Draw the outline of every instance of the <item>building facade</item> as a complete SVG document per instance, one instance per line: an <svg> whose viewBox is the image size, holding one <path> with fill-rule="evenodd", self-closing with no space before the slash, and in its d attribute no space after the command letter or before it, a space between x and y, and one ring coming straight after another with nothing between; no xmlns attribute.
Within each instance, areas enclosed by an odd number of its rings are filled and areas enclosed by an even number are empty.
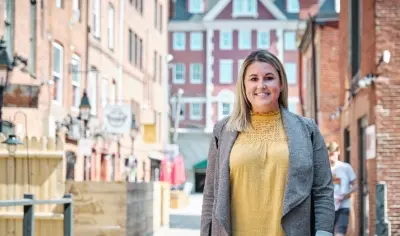
<svg viewBox="0 0 400 236"><path fill-rule="evenodd" d="M101 1L97 0L83 1L75 0L18 1L8 0L0 3L0 7L4 12L4 23L0 27L9 55L15 55L15 65L9 77L9 85L4 96L3 121L3 134L14 133L20 136L48 136L65 143L66 163L66 178L77 180L123 180L126 166L133 159L137 166L139 182L157 178L156 170L151 171L152 166L156 167L162 157L168 140L167 125L167 106L165 88L167 84L166 69L166 58L168 51L168 1L119 0ZM132 125L123 132L118 132L105 128L107 108L122 106L129 107L132 114L121 118L132 120ZM91 107L91 116L86 128L81 118L79 108L84 91L87 93ZM85 155L80 147L82 140L86 141ZM152 62L157 59L157 64Z"/></svg>
<svg viewBox="0 0 400 236"><path fill-rule="evenodd" d="M299 58L298 69L300 106L302 115L314 119L318 125L326 142L335 141L340 142L340 123L336 116L336 111L340 105L338 94L340 93L339 50L339 19L338 15L339 9L334 0L326 0L320 7L318 14L308 20L306 29L299 32L300 37L299 52L300 60Z"/></svg>
<svg viewBox="0 0 400 236"><path fill-rule="evenodd" d="M399 168L397 155L400 145L398 130L400 112L398 108L400 76L400 61L396 59L400 46L398 41L400 30L397 23L399 15L398 6L400 2L395 0L379 1L368 0L358 1L346 1L342 0L340 16L340 59L339 64L341 77L340 94L341 151L344 159L352 165L357 175L359 187L357 194L353 197L354 213L352 224L352 235L398 235L400 231L398 201L399 189Z"/></svg>
<svg viewBox="0 0 400 236"><path fill-rule="evenodd" d="M297 75L298 54L296 42L296 30L305 27L304 19L308 18L309 14L313 15L319 8L320 1L281 0L277 1L251 0L199 0L177 0L171 2L169 28L169 52L173 56L170 65L169 77L170 89L171 115L174 121L176 115L176 107L180 105L179 124L172 132L178 132L178 142L180 150L184 157L189 181L202 182L204 177L204 168L198 176L193 168L196 163L206 160L211 133L215 123L230 114L233 108L235 87L240 67L245 57L253 51L259 49L266 49L272 52L283 62L288 76L289 88L289 110L299 113L300 109ZM179 89L183 90L182 98L178 93Z"/></svg>

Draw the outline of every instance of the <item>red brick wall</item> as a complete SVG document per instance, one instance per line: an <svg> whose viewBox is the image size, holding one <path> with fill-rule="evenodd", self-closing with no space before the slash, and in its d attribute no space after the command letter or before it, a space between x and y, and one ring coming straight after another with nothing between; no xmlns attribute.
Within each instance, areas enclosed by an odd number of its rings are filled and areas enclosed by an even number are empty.
<svg viewBox="0 0 400 236"><path fill-rule="evenodd" d="M320 123L321 131L327 141L339 141L340 124L338 120L330 120L330 114L332 113L340 106L339 99L337 95L340 89L339 54L339 35L338 22L333 23L328 23L323 26L319 26L318 35L319 33L319 42L316 42L319 53L318 52L319 58L319 88L320 94L319 98L320 106L319 104L320 118Z"/></svg>

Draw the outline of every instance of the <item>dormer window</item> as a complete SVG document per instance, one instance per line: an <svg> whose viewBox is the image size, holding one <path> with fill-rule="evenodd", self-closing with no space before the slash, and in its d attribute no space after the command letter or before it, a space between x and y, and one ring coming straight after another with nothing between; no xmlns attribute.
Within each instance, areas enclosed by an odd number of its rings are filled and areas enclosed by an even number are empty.
<svg viewBox="0 0 400 236"><path fill-rule="evenodd" d="M240 16L246 17L250 16L253 17L257 17L258 15L257 4L257 0L233 0L233 6L232 13L233 17L242 17Z"/></svg>
<svg viewBox="0 0 400 236"><path fill-rule="evenodd" d="M188 5L189 3L188 8L190 13L195 14L204 13L204 0L188 0Z"/></svg>

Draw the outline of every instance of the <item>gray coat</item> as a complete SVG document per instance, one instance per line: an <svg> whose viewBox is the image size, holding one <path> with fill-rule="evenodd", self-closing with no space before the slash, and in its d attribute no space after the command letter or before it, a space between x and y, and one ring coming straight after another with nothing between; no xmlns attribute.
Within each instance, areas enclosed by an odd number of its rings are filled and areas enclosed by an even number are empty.
<svg viewBox="0 0 400 236"><path fill-rule="evenodd" d="M317 126L313 120L296 115L281 106L281 112L284 126L288 139L289 153L289 169L284 196L283 209L281 223L286 236L332 236L335 215L332 178L327 151L324 140ZM229 158L232 147L239 133L228 131L225 127L228 119L226 118L215 125L210 146L206 176L201 223L201 236L231 236L230 201L230 175Z"/></svg>

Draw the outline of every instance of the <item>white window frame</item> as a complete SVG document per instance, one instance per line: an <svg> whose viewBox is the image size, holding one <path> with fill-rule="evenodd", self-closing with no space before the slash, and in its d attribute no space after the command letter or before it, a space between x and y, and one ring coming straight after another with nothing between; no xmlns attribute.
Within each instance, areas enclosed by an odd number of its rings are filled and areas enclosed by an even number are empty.
<svg viewBox="0 0 400 236"><path fill-rule="evenodd" d="M232 50L233 46L233 38L232 31L230 30L222 30L220 31L219 32L219 48L222 50ZM228 41L226 45L224 42L224 36L226 36L228 37L227 41Z"/></svg>
<svg viewBox="0 0 400 236"><path fill-rule="evenodd" d="M196 14L203 13L204 11L204 0L190 0L188 1L189 3L189 13Z"/></svg>
<svg viewBox="0 0 400 236"><path fill-rule="evenodd" d="M112 4L109 4L108 13L108 45L109 49L114 49L114 44L115 28L114 30L115 22L115 12L114 8Z"/></svg>
<svg viewBox="0 0 400 236"><path fill-rule="evenodd" d="M183 63L176 63L175 65L174 63L173 70L173 83L176 84L184 84L186 80L185 77L185 64ZM178 64L180 66L182 66L182 78L181 80L177 80L176 75L177 77L177 68Z"/></svg>
<svg viewBox="0 0 400 236"><path fill-rule="evenodd" d="M296 85L297 83L297 64L292 62L288 62L284 63L284 66L287 77L288 84L291 85ZM292 75L294 77L295 81L293 81L289 79L291 76L292 73L289 73L290 69L294 69L294 75Z"/></svg>
<svg viewBox="0 0 400 236"><path fill-rule="evenodd" d="M250 50L252 47L252 31L250 30L239 30L238 37L238 48L241 50Z"/></svg>
<svg viewBox="0 0 400 236"><path fill-rule="evenodd" d="M72 107L75 108L79 108L81 94L80 90L81 84L81 72L80 74L81 68L81 59L78 55L74 54L72 55L71 64L74 69L71 74L72 74L71 82L72 86L76 88L75 92L73 89L72 93L76 92L75 93L73 97L76 99L73 101L72 102ZM74 81L74 77L76 77L76 81Z"/></svg>
<svg viewBox="0 0 400 236"><path fill-rule="evenodd" d="M201 120L203 117L203 103L190 103L190 120ZM198 109L199 109L198 112L200 114L194 114L195 108L194 109L195 104L197 107L197 105L199 106Z"/></svg>
<svg viewBox="0 0 400 236"><path fill-rule="evenodd" d="M201 63L191 63L190 66L190 83L193 84L202 84L203 80L203 64ZM198 77L200 78L196 79L195 76L195 66L199 66L199 70Z"/></svg>
<svg viewBox="0 0 400 236"><path fill-rule="evenodd" d="M299 13L300 9L300 1L298 0L286 0L286 8L287 12L292 13Z"/></svg>
<svg viewBox="0 0 400 236"><path fill-rule="evenodd" d="M219 83L222 84L232 84L233 82L233 60L229 59L221 59L219 62ZM224 66L227 65L226 69L227 68L230 68L230 71L223 71L223 66ZM229 80L225 78L230 78ZM230 77L229 75L230 72Z"/></svg>
<svg viewBox="0 0 400 236"><path fill-rule="evenodd" d="M173 35L173 49L176 51L184 51L186 48L186 33L184 32L174 32Z"/></svg>
<svg viewBox="0 0 400 236"><path fill-rule="evenodd" d="M270 45L270 32L268 31L258 31L257 34L257 48L260 49L269 49ZM265 42L263 42L264 40L265 38Z"/></svg>
<svg viewBox="0 0 400 236"><path fill-rule="evenodd" d="M258 5L257 7L258 0L233 0L232 9L232 17L240 17L247 16L254 17L254 18L258 17ZM249 4L251 4L255 7L253 9L249 10Z"/></svg>
<svg viewBox="0 0 400 236"><path fill-rule="evenodd" d="M92 115L96 115L97 113L97 97L98 99L97 83L99 75L99 71L97 70L91 69L89 73L88 80L88 90L87 88L88 95L91 105L91 109L90 111Z"/></svg>
<svg viewBox="0 0 400 236"><path fill-rule="evenodd" d="M296 43L296 33L293 31L288 31L284 32L284 49L287 50L297 50ZM294 38L291 37L294 36Z"/></svg>
<svg viewBox="0 0 400 236"><path fill-rule="evenodd" d="M100 38L101 20L101 1L99 0L93 0L93 34L96 38Z"/></svg>
<svg viewBox="0 0 400 236"><path fill-rule="evenodd" d="M63 47L59 44L54 42L53 45L53 58L52 63L53 61L52 70L52 78L56 77L58 78L58 82L57 85L53 85L58 87L56 88L57 92L57 98L56 96L55 100L53 96L53 101L54 101L61 104L63 100L63 81L64 83L63 77L64 61L63 63L64 58ZM54 71L54 50L57 49L61 52L60 53L59 65L60 71L58 72Z"/></svg>
<svg viewBox="0 0 400 236"><path fill-rule="evenodd" d="M201 32L191 32L190 35L190 49L193 51L202 51L203 49L203 33Z"/></svg>
<svg viewBox="0 0 400 236"><path fill-rule="evenodd" d="M76 15L74 16L77 17L79 20L80 18L80 0L73 0L73 10Z"/></svg>

